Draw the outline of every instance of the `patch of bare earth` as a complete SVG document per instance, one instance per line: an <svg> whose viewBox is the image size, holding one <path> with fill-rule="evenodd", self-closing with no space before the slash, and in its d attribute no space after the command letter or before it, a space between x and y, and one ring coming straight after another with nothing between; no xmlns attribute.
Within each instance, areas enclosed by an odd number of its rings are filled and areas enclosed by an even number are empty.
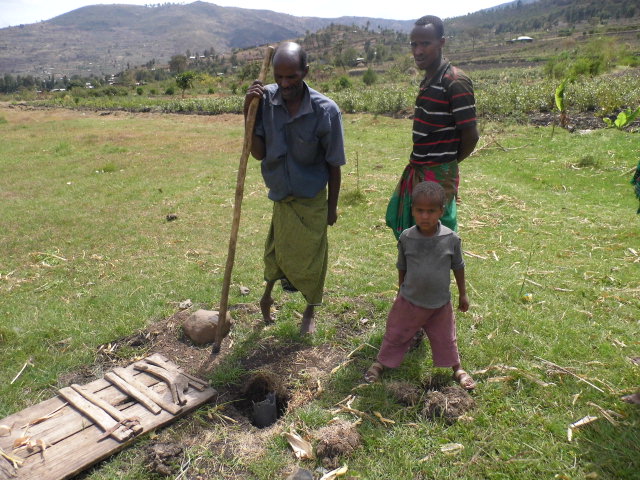
<svg viewBox="0 0 640 480"><path fill-rule="evenodd" d="M322 459L323 466L328 469L334 469L340 466L346 457L352 454L361 445L361 437L356 427L356 424L343 420L337 420L327 426L321 428L313 434L317 440L316 453L319 458Z"/></svg>
<svg viewBox="0 0 640 480"><path fill-rule="evenodd" d="M465 390L457 386L444 387L441 391L432 391L427 393L422 411L423 416L427 418L442 418L448 423L453 423L459 418L466 414L470 410L475 407L475 401Z"/></svg>
<svg viewBox="0 0 640 480"><path fill-rule="evenodd" d="M240 363L247 373L232 385L217 388L218 395L213 402L151 435L151 439L137 455L147 470L157 475L196 479L253 479L253 475L241 466L266 455L266 446L271 438L282 433L284 426L278 419L285 414L308 403L320 393L328 380L332 369L344 361L348 352L341 351L332 345L311 346L301 342L283 343L270 335L258 339ZM235 341L233 328L217 356L211 357L211 346L196 346L183 335L181 325L191 315L191 310L182 310L167 318L152 324L145 330L99 347L94 364L60 377L58 383L60 387L75 383L83 384L102 377L104 373L116 366L124 366L154 353L159 353L189 373L204 378L225 361L233 350ZM253 404L260 401L270 391L276 392L278 414L275 423L264 428L258 428L253 424L252 411ZM238 305L234 307L236 321L259 324L259 311L256 305ZM292 455L292 463L287 469L293 468L295 461Z"/></svg>

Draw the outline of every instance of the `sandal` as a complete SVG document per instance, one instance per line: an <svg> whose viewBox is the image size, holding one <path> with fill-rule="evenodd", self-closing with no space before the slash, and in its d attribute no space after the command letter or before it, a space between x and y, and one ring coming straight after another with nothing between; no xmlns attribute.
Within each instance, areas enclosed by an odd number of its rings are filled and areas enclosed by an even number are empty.
<svg viewBox="0 0 640 480"><path fill-rule="evenodd" d="M621 400L628 403L640 405L640 392L634 394L628 395L621 397Z"/></svg>
<svg viewBox="0 0 640 480"><path fill-rule="evenodd" d="M470 375L463 369L459 369L454 372L453 377L459 384L462 388L468 391L472 390L476 387L476 383Z"/></svg>
<svg viewBox="0 0 640 480"><path fill-rule="evenodd" d="M372 363L372 364L366 372L365 371L364 380L368 383L374 383L378 381L384 369L384 365L376 361Z"/></svg>

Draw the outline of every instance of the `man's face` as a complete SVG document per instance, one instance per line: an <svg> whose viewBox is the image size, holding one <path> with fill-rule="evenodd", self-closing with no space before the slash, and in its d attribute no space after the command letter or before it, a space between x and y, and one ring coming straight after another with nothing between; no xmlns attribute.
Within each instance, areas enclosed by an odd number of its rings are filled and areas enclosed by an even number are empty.
<svg viewBox="0 0 640 480"><path fill-rule="evenodd" d="M413 56L417 66L422 70L434 70L438 68L442 57L442 48L445 42L444 38L438 36L432 23L424 26L415 26L411 32L410 37L410 43Z"/></svg>
<svg viewBox="0 0 640 480"><path fill-rule="evenodd" d="M294 101L302 98L303 92L303 81L308 71L308 67L304 69L301 68L299 58L284 55L275 58L273 66L274 70L274 79L278 86L285 101Z"/></svg>

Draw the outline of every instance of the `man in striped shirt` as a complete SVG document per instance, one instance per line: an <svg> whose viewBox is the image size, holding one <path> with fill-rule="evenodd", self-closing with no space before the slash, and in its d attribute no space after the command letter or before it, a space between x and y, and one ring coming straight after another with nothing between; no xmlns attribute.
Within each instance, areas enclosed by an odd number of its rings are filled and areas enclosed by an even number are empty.
<svg viewBox="0 0 640 480"><path fill-rule="evenodd" d="M417 66L425 72L416 101L413 125L413 148L409 162L389 203L386 216L387 225L393 230L397 239L404 229L415 224L411 215L411 194L413 187L422 181L436 181L444 187L447 197L445 212L440 222L453 230L457 231L457 220L456 199L459 180L457 164L473 152L479 137L476 122L475 101L472 82L461 70L453 66L444 58L442 53L445 40L442 20L434 16L425 16L416 21L410 36L412 53Z"/></svg>

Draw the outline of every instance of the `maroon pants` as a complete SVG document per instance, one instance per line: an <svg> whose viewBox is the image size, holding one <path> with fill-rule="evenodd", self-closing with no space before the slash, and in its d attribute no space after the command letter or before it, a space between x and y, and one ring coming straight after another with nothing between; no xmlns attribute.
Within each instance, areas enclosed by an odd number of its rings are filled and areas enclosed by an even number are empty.
<svg viewBox="0 0 640 480"><path fill-rule="evenodd" d="M384 338L377 359L385 367L394 368L399 366L410 347L413 337L421 328L425 330L431 346L433 364L437 367L452 367L460 363L456 339L456 332L455 319L451 302L435 309L428 309L414 305L402 297L398 295L389 313Z"/></svg>

